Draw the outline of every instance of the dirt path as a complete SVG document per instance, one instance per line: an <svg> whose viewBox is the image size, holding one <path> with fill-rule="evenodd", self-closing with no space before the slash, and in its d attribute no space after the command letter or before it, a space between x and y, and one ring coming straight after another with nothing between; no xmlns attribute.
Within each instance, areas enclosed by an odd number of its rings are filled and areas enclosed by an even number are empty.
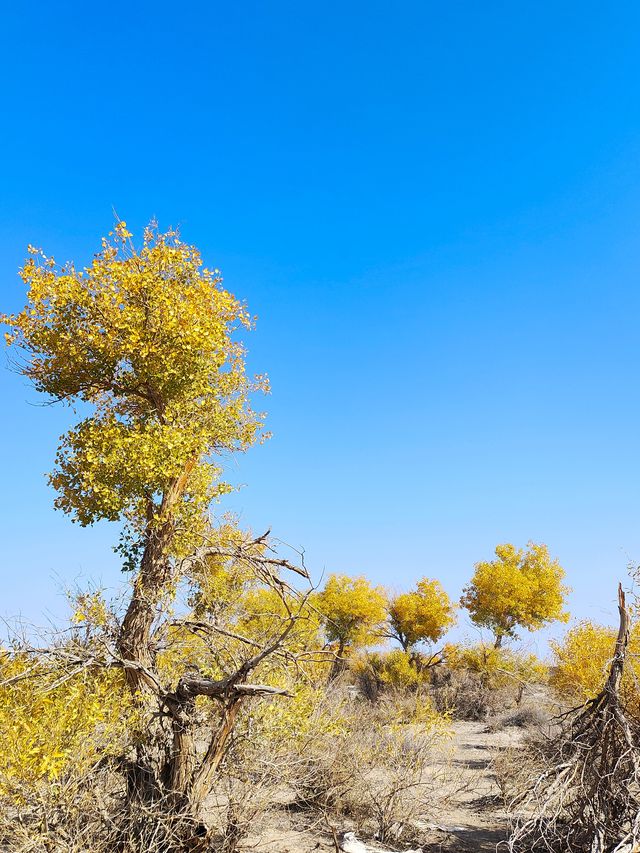
<svg viewBox="0 0 640 853"><path fill-rule="evenodd" d="M454 726L454 735L449 754L442 757L443 767L448 762L452 772L449 793L436 825L442 829L437 833L440 837L423 849L427 850L476 851L480 853L495 853L496 845L506 838L508 821L493 769L493 760L498 750L505 747L517 745L523 735L520 730L512 728L495 732L489 731L485 722L456 722Z"/></svg>

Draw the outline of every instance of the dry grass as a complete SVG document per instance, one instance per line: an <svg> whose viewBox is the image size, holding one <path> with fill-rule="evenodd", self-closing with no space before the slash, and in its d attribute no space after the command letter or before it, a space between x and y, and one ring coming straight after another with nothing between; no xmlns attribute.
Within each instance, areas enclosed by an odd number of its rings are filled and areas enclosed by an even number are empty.
<svg viewBox="0 0 640 853"><path fill-rule="evenodd" d="M434 704L438 711L450 714L454 719L466 721L484 721L491 717L502 713L516 706L518 690L513 686L503 687L493 689L485 685L481 676L476 673L461 671L446 671L439 678L432 690Z"/></svg>

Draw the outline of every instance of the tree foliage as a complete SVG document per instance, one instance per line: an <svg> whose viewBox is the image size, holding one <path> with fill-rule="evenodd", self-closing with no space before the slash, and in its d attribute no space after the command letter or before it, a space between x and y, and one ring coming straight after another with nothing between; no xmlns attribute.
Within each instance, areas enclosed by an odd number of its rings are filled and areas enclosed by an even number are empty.
<svg viewBox="0 0 640 853"><path fill-rule="evenodd" d="M461 601L462 606L467 608L475 625L492 629L496 640L496 646L500 646L505 637L515 638L518 627L533 631L554 620L568 621L568 614L563 611L565 597L569 590L562 582L565 574L558 561L550 558L546 545L529 542L527 549L519 549L511 544L498 545L495 550L496 559L492 561L482 561L475 564L475 571L470 583L464 589Z"/></svg>
<svg viewBox="0 0 640 853"><path fill-rule="evenodd" d="M612 627L599 625L589 620L584 620L572 627L561 641L550 641L553 654L550 683L560 695L575 701L586 701L592 699L599 694L606 679L614 655L616 639L616 630ZM636 623L631 626L629 640L627 661L621 684L621 695L626 706L633 709L636 715L639 709L638 694L638 680L640 676L640 626Z"/></svg>
<svg viewBox="0 0 640 853"><path fill-rule="evenodd" d="M7 795L16 803L20 803L30 789L40 784L51 786L70 773L82 774L107 755L117 755L127 741L129 732L135 723L135 714L121 670L76 670L68 663L73 657L71 650L60 647L54 661L35 660L19 651L9 650L0 651L0 731L3 735L0 756L0 793Z"/></svg>
<svg viewBox="0 0 640 853"><path fill-rule="evenodd" d="M323 590L317 594L315 603L323 618L325 634L328 640L336 645L338 657L352 649L380 639L382 628L386 614L386 598L384 590L380 587L375 587L363 576L352 577L342 574L332 574L328 579Z"/></svg>
<svg viewBox="0 0 640 853"><path fill-rule="evenodd" d="M417 582L415 590L396 596L389 601L387 635L398 641L405 652L421 642L436 643L455 622L454 608L448 596L439 581L423 578Z"/></svg>
<svg viewBox="0 0 640 853"><path fill-rule="evenodd" d="M204 512L212 499L229 489L221 480L221 467L212 460L223 452L245 449L255 441L262 423L249 404L250 391L267 388L264 379L249 380L245 372L243 346L232 338L238 327L250 328L253 323L244 305L223 288L219 271L205 268L196 248L183 243L175 230L161 234L153 224L145 230L141 250L135 250L125 223L119 221L111 240L105 240L90 266L77 270L72 263L62 267L33 247L20 275L28 288L27 305L18 315L2 317L10 328L6 341L22 350L21 370L40 391L59 401L89 403L94 410L62 437L51 481L58 494L55 504L85 526L101 519L126 518L130 525L126 551L144 544L153 530L170 521L174 549L187 550L202 529Z"/></svg>

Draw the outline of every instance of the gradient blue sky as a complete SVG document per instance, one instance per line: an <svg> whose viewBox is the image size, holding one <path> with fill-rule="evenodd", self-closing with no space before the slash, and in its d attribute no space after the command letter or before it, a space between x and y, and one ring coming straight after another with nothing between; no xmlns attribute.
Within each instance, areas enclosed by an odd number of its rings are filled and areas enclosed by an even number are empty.
<svg viewBox="0 0 640 853"><path fill-rule="evenodd" d="M567 569L575 615L610 620L616 585L630 558L640 561L638 356L640 244L640 7L637 3L553 2L248 2L240 3L25 3L4 9L0 37L3 89L0 142L0 283L2 308L13 311L23 304L16 270L30 241L63 260L88 261L112 223L112 207L137 231L152 215L164 226L177 223L261 320L248 341L251 367L270 374L274 391L267 403L274 440L232 463L232 478L247 487L226 502L246 523L305 546L312 570L360 573L401 589L423 574L439 577L456 596L478 559L489 558L497 542L545 541ZM61 613L60 584L90 577L111 585L122 578L110 546L118 533L109 524L85 531L54 512L44 477L70 414L38 405L20 376L0 370L1 426L2 615Z"/></svg>

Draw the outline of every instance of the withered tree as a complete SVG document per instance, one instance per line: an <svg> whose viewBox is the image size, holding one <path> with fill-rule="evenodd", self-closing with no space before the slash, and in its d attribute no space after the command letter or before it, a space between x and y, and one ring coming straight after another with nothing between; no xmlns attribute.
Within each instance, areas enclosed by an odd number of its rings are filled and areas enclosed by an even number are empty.
<svg viewBox="0 0 640 853"><path fill-rule="evenodd" d="M619 629L606 682L597 696L563 716L560 732L543 748L543 768L511 806L516 816L509 844L511 851L566 851L570 853L629 853L640 848L640 724L637 707L627 707L621 686L628 650L630 623L624 592L618 587Z"/></svg>

